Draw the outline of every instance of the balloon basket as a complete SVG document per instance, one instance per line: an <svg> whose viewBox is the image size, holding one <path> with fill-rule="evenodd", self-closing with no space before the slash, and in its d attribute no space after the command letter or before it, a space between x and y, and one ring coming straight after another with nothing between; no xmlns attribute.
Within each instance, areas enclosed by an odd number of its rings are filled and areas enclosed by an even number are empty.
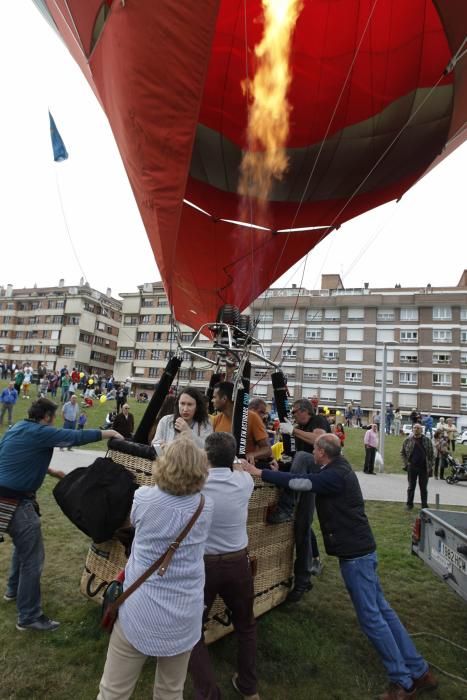
<svg viewBox="0 0 467 700"><path fill-rule="evenodd" d="M254 616L258 617L284 601L291 587L293 578L294 544L292 521L272 526L266 524L267 511L276 504L279 492L277 488L255 478L255 488L250 500L247 526L249 541L249 553L255 569L254 588L255 593ZM127 560L124 547L117 539L113 539L103 543L92 543L87 554L80 587L81 592L90 599L100 604L106 587L125 565ZM155 486L155 469L157 461L131 455L112 449L107 456L120 464L133 474L138 485ZM216 597L205 630L206 643L210 643L230 633L233 629L230 623L229 613L221 599Z"/></svg>

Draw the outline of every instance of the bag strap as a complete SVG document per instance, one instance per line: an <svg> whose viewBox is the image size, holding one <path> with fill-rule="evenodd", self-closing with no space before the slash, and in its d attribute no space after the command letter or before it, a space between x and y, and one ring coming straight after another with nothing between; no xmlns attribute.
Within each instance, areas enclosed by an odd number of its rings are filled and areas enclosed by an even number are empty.
<svg viewBox="0 0 467 700"><path fill-rule="evenodd" d="M197 509L185 527L180 533L174 542L171 543L169 547L156 562L155 562L132 584L122 593L113 604L114 609L118 609L132 593L136 590L157 570L158 575L162 577L165 574L173 556L182 542L188 534L201 514L205 503L205 498L203 494L200 494L200 502Z"/></svg>

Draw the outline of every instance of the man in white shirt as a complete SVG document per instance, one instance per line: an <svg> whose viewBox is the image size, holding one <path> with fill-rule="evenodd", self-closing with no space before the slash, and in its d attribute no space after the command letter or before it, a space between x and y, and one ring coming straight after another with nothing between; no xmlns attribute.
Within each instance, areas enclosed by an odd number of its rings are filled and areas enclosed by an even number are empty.
<svg viewBox="0 0 467 700"><path fill-rule="evenodd" d="M236 440L229 432L215 432L207 437L205 445L210 467L209 475L202 492L214 501L214 513L205 551L205 569L206 577L204 593L205 612L204 617L205 621L216 597L220 595L231 614L232 623L238 638L237 672L232 679L233 686L243 698L249 700L258 700L256 668L256 624L253 613L254 590L253 577L247 550L248 540L247 531L248 503L254 488L253 478L243 470L241 464L236 464ZM203 635L192 651L189 668L195 691L195 700L218 700L220 696Z"/></svg>

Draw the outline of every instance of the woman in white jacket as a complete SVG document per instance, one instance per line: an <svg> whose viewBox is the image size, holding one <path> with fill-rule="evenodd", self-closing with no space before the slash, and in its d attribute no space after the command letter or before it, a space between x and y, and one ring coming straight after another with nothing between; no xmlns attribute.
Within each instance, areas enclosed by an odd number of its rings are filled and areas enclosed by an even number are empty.
<svg viewBox="0 0 467 700"><path fill-rule="evenodd" d="M192 438L198 447L204 448L205 439L212 431L212 427L208 417L206 400L202 393L194 387L186 387L179 393L175 406L174 414L165 416L161 419L157 427L156 433L152 443L154 445L162 445L171 443L180 435Z"/></svg>

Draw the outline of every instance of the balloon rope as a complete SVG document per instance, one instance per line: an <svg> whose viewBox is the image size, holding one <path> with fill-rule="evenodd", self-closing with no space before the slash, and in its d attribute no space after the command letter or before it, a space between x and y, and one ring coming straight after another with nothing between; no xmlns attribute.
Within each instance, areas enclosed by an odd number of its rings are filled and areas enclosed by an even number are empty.
<svg viewBox="0 0 467 700"><path fill-rule="evenodd" d="M76 251L69 227L63 202L57 167L55 169L55 173L57 192L65 228L69 241L73 254L84 279L87 283L88 280ZM60 163L58 167L64 167Z"/></svg>

